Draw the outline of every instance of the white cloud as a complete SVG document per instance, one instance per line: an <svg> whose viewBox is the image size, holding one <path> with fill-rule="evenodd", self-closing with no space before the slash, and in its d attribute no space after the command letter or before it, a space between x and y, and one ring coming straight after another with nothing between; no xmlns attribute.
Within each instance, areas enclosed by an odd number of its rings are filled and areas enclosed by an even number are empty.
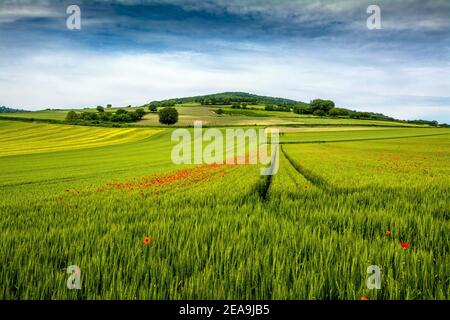
<svg viewBox="0 0 450 320"><path fill-rule="evenodd" d="M38 18L55 18L64 16L65 12L63 11L59 11L54 8L48 6L38 5L26 5L28 6L20 5L7 5L3 4L0 8L0 23L9 23L14 22L21 19Z"/></svg>
<svg viewBox="0 0 450 320"><path fill-rule="evenodd" d="M450 67L426 66L417 67L397 65L384 66L370 65L351 65L304 54L296 57L292 52L281 55L259 52L230 53L217 55L186 52L168 54L149 54L131 53L111 54L87 52L38 52L34 55L16 59L15 63L0 62L2 73L0 81L0 105L37 109L51 107L81 107L112 103L116 105L141 104L154 100L226 91L246 91L259 94L286 97L306 101L320 97L333 99L338 105L360 110L382 112L388 115L411 119L421 117L429 119L439 115L438 120L450 122L450 104L445 105L448 92L448 78ZM436 100L442 101L437 106Z"/></svg>

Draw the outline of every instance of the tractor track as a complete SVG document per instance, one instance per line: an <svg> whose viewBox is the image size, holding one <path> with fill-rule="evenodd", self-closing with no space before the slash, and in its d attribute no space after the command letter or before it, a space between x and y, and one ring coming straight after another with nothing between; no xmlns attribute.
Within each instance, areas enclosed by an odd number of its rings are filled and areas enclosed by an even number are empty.
<svg viewBox="0 0 450 320"><path fill-rule="evenodd" d="M281 148L282 153L294 169L310 183L320 189L329 194L350 194L363 191L370 188L369 187L357 188L344 188L335 186L326 181L324 178L301 166L290 157L284 149L282 145Z"/></svg>

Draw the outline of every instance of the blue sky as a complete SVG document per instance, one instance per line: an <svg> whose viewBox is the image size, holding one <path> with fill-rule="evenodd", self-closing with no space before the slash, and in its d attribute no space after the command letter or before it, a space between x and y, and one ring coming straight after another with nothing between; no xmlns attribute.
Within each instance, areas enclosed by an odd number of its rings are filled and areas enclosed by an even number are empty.
<svg viewBox="0 0 450 320"><path fill-rule="evenodd" d="M320 97L334 100L338 106L365 111L373 111L404 119L427 119L450 123L450 73L449 56L450 34L450 2L435 0L373 1L235 0L141 0L91 1L8 0L0 2L0 105L30 109L82 107L110 103L117 105L142 104L154 100L227 91L243 91L265 95L285 97L305 101ZM78 4L81 10L81 30L67 30L66 25L66 8L71 4ZM377 4L381 9L382 30L367 30L367 6Z"/></svg>

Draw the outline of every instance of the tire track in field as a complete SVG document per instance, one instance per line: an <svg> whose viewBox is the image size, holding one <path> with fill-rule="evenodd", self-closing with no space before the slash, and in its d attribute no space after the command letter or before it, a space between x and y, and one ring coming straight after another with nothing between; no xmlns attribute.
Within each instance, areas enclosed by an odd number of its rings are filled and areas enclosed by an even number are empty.
<svg viewBox="0 0 450 320"><path fill-rule="evenodd" d="M328 182L327 180L311 171L301 166L286 153L282 145L281 148L282 152L292 167L310 183L315 186L327 193L336 195L337 194L350 194L365 191L373 189L371 186L360 187L354 188L345 188L336 186Z"/></svg>
<svg viewBox="0 0 450 320"><path fill-rule="evenodd" d="M332 189L336 190L336 188L332 188L326 181L325 179L320 176L315 174L311 171L301 166L290 157L284 149L282 145L281 148L282 153L288 161L293 168L309 182L314 185L318 187L327 191L328 191Z"/></svg>
<svg viewBox="0 0 450 320"><path fill-rule="evenodd" d="M275 152L272 156L271 160L271 164L270 168L266 169L267 171L264 173L267 175L262 175L259 180L255 187L255 191L257 192L259 196L262 200L264 202L268 200L269 192L269 191L275 171L278 171L279 167L279 148L275 148Z"/></svg>

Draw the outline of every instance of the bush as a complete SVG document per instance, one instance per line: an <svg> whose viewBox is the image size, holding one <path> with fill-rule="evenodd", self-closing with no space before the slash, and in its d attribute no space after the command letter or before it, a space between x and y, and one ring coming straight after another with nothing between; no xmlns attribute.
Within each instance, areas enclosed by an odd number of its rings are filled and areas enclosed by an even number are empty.
<svg viewBox="0 0 450 320"><path fill-rule="evenodd" d="M133 121L132 116L127 114L128 113L117 113L113 115L111 120L113 121L111 122L129 122Z"/></svg>
<svg viewBox="0 0 450 320"><path fill-rule="evenodd" d="M86 121L94 120L98 120L98 117L96 113L92 112L86 112L86 111L81 113L80 118L82 120L88 120Z"/></svg>
<svg viewBox="0 0 450 320"><path fill-rule="evenodd" d="M224 113L223 109L219 108L221 109L219 109L215 111L217 113L215 114L222 115Z"/></svg>
<svg viewBox="0 0 450 320"><path fill-rule="evenodd" d="M318 116L326 116L326 112L323 110L319 109L315 111L314 111L313 115Z"/></svg>
<svg viewBox="0 0 450 320"><path fill-rule="evenodd" d="M150 104L148 107L149 111L152 112L157 112L158 108L158 105L153 103L154 104Z"/></svg>
<svg viewBox="0 0 450 320"><path fill-rule="evenodd" d="M174 124L178 122L178 112L175 108L171 107L167 107L162 109L158 111L159 117L159 121L161 124L165 124L170 125Z"/></svg>
<svg viewBox="0 0 450 320"><path fill-rule="evenodd" d="M349 114L349 110L341 108L333 108L327 113L331 116L337 117L340 116L348 116Z"/></svg>
<svg viewBox="0 0 450 320"><path fill-rule="evenodd" d="M107 112L103 112L98 115L99 120L106 122L110 121L111 113Z"/></svg>
<svg viewBox="0 0 450 320"><path fill-rule="evenodd" d="M294 106L293 111L294 113L299 114L312 114L313 112L312 107L306 104L301 104L299 105Z"/></svg>
<svg viewBox="0 0 450 320"><path fill-rule="evenodd" d="M291 112L291 106L289 105L282 105L280 106L275 106L275 111L284 112Z"/></svg>
<svg viewBox="0 0 450 320"><path fill-rule="evenodd" d="M96 108L98 112L102 113L103 111L104 113L104 108L101 106L97 106L97 108Z"/></svg>

